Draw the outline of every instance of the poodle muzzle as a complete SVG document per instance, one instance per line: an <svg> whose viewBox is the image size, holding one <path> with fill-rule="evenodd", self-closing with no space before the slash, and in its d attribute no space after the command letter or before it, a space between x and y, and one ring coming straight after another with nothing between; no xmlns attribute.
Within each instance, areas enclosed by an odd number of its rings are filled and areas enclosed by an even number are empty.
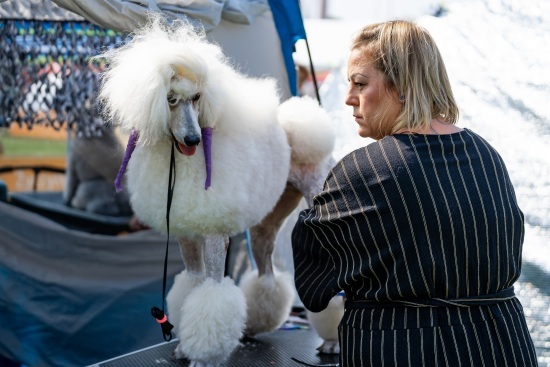
<svg viewBox="0 0 550 367"><path fill-rule="evenodd" d="M211 179L212 165L211 161L212 139L212 129L210 126L205 128L201 128L201 133L202 139L198 137L198 136L190 140L196 144L190 147L177 141L172 133L172 143L176 145L177 150L182 154L190 156L194 154L196 150L196 147L200 142L202 140L205 160L206 177L205 182L205 191L211 186ZM130 134L123 161L115 180L115 187L117 192L122 191L122 178L126 170L129 161L139 138L139 132L134 130ZM188 149L192 149L192 154L187 154L183 152Z"/></svg>

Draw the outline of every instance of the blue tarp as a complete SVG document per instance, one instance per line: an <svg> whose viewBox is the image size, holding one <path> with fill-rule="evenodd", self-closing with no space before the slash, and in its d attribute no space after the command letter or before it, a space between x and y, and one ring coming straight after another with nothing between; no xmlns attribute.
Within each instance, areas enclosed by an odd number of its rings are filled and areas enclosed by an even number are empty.
<svg viewBox="0 0 550 367"><path fill-rule="evenodd" d="M294 96L298 95L298 91L296 70L292 54L293 55L295 43L301 39L307 39L300 8L298 0L269 0L269 3L280 40L283 55L287 71L291 94Z"/></svg>

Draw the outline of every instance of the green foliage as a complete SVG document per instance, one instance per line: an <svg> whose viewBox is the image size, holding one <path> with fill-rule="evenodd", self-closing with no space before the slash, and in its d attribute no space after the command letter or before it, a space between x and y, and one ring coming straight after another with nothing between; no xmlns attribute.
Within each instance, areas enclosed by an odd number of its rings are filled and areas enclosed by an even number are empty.
<svg viewBox="0 0 550 367"><path fill-rule="evenodd" d="M58 140L33 138L15 137L10 136L4 132L0 132L0 143L3 147L3 156L65 156L67 152L66 142Z"/></svg>

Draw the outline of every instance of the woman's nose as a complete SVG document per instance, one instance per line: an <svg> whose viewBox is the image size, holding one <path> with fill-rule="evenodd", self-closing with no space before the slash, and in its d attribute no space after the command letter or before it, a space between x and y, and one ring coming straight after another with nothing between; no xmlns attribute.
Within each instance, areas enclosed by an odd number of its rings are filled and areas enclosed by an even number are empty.
<svg viewBox="0 0 550 367"><path fill-rule="evenodd" d="M355 95L350 91L348 91L346 95L345 101L346 105L353 106L353 105L357 105L357 99Z"/></svg>

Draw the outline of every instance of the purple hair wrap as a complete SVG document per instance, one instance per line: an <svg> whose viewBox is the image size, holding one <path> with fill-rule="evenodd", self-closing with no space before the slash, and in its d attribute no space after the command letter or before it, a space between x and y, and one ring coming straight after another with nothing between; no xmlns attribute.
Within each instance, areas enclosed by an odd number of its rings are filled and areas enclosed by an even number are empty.
<svg viewBox="0 0 550 367"><path fill-rule="evenodd" d="M205 160L206 173L205 190L207 190L211 185L211 158L212 136L212 128L210 127L201 129L203 144Z"/></svg>
<svg viewBox="0 0 550 367"><path fill-rule="evenodd" d="M122 179L127 167L128 163L133 152L135 148L137 141L139 137L139 133L133 129L129 137L127 145L122 164L117 174L114 184L117 192L121 192L123 188L122 185Z"/></svg>

